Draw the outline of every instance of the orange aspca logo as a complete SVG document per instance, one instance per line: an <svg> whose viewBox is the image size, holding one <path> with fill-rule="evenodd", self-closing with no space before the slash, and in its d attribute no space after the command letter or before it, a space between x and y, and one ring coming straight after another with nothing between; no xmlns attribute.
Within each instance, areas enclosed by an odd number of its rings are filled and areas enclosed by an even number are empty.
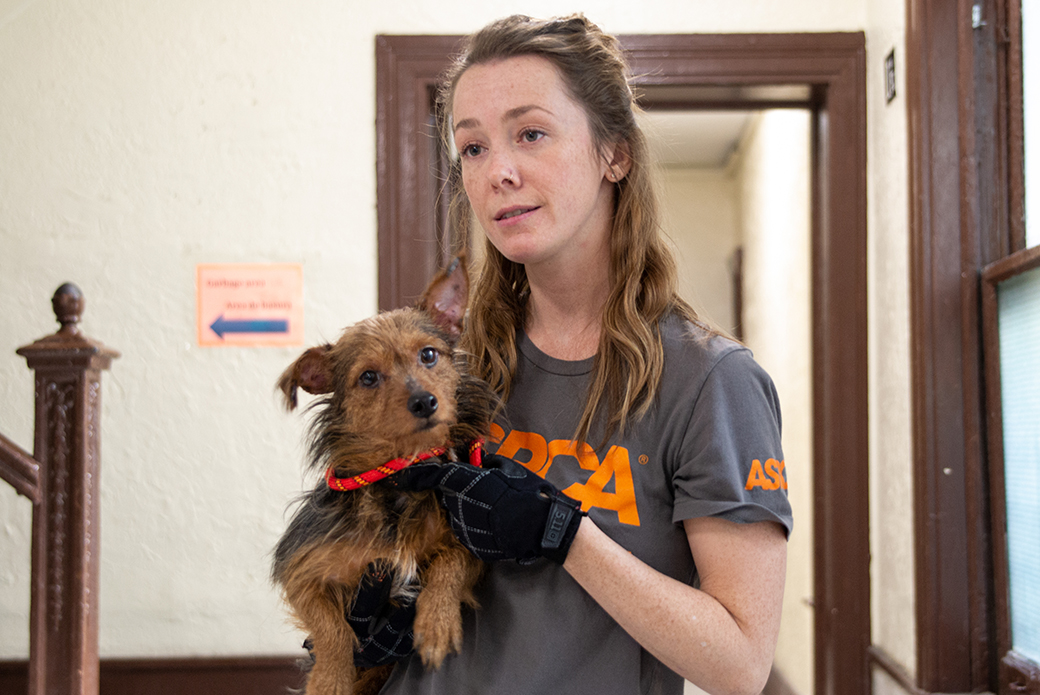
<svg viewBox="0 0 1040 695"><path fill-rule="evenodd" d="M752 466L745 486L745 490L751 490L756 487L760 487L766 490L788 489L788 484L784 474L785 462L769 458L764 465L757 459L753 460Z"/></svg>
<svg viewBox="0 0 1040 695"><path fill-rule="evenodd" d="M507 437L501 425L492 424L490 440L500 444L496 453L503 456L522 460L522 465L545 478L556 457L563 456L575 459L582 470L593 471L586 483L575 483L562 490L565 494L581 503L583 511L587 512L593 507L615 511L621 524L640 526L628 449L618 446L611 446L601 461L590 445L584 443L580 449L573 440L547 440L539 434L512 430ZM605 489L613 479L613 493Z"/></svg>

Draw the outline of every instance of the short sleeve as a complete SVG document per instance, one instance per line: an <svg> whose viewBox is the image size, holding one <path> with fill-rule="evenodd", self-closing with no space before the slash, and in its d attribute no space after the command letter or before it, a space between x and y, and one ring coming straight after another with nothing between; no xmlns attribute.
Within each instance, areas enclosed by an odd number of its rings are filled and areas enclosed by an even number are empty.
<svg viewBox="0 0 1040 695"><path fill-rule="evenodd" d="M787 478L781 444L781 421L778 396L770 377L753 359L749 350L741 348L725 353L709 372L697 397L679 453L680 459L673 475L674 502L673 521L677 523L689 518L716 517L743 523L772 520L782 525L788 535L794 525L787 495Z"/></svg>

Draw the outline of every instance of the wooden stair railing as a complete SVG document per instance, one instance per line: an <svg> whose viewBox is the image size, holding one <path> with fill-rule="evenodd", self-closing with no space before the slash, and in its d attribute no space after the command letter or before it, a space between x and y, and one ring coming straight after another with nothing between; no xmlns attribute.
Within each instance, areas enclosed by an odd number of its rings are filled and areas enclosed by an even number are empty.
<svg viewBox="0 0 1040 695"><path fill-rule="evenodd" d="M100 412L100 376L120 354L81 334L77 326L85 306L81 291L73 284L64 284L53 295L52 306L61 327L58 332L17 350L35 373L35 448L32 456L0 434L0 476L33 503L32 526L29 695L97 695L99 688L98 645L98 620Z"/></svg>

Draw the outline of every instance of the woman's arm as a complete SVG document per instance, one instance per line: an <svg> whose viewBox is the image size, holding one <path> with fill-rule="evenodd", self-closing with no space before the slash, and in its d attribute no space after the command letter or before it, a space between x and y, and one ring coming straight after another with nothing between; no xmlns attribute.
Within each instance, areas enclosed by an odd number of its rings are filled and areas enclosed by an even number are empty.
<svg viewBox="0 0 1040 695"><path fill-rule="evenodd" d="M717 695L757 695L765 684L771 666L779 628L786 567L786 538L780 526L772 522L737 523L715 518L686 519L685 530L700 578L700 590L653 570L606 535L588 518L583 518L563 567L635 640L666 665L707 692Z"/></svg>
<svg viewBox="0 0 1040 695"><path fill-rule="evenodd" d="M404 489L438 489L457 536L474 554L484 560L527 559L543 556L559 563L635 640L671 668L706 691L719 695L758 695L767 679L777 638L786 568L786 537L779 523L768 521L743 524L715 518L698 518L685 521L685 530L700 579L700 590L653 570L600 530L592 520L575 511L579 505L534 473L506 457L486 456L484 469L462 464L416 464L396 475Z"/></svg>

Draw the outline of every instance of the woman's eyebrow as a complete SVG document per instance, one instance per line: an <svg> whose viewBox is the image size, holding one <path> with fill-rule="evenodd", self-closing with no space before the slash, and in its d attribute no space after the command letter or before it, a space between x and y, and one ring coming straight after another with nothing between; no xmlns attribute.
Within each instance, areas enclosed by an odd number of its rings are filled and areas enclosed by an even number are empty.
<svg viewBox="0 0 1040 695"><path fill-rule="evenodd" d="M552 116L552 112L545 108L534 104L529 104L512 108L505 113L505 120L513 120L522 116L533 110L540 110ZM481 124L477 118L467 118L459 121L455 124L453 130L457 132L458 130L477 127Z"/></svg>

